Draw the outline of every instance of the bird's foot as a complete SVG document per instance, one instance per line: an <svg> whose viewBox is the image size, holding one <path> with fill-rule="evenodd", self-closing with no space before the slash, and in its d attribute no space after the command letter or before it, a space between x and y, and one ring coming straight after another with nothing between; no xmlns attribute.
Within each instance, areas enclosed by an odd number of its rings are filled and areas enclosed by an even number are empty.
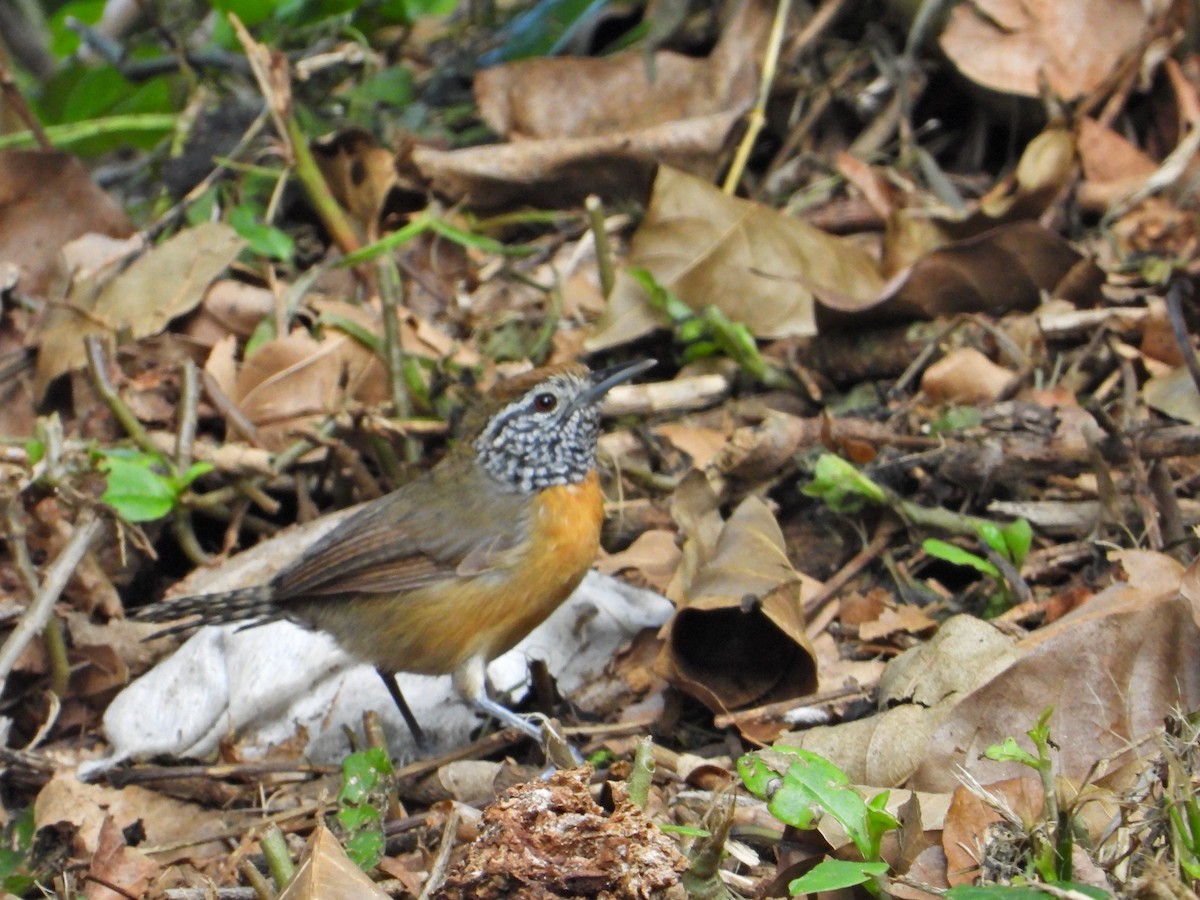
<svg viewBox="0 0 1200 900"><path fill-rule="evenodd" d="M539 715L526 716L515 713L490 698L474 698L474 704L482 711L493 717L506 726L515 728L538 742L546 755L547 761L553 768L560 769L572 768L583 765L585 761L580 753L568 741L553 721Z"/></svg>

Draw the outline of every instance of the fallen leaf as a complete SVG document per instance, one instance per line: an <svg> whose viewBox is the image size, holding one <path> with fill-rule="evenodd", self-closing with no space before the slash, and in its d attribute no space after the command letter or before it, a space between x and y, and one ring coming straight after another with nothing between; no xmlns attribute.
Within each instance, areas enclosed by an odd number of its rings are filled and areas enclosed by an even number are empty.
<svg viewBox="0 0 1200 900"><path fill-rule="evenodd" d="M58 300L53 284L64 276L58 251L71 240L90 232L123 239L134 231L132 224L112 198L95 185L79 160L67 153L19 150L0 150L0 263L16 263L20 273L20 290L32 296Z"/></svg>
<svg viewBox="0 0 1200 900"><path fill-rule="evenodd" d="M754 100L758 79L756 60L760 59L771 24L771 6L758 0L739 4L735 17L723 28L721 39L708 57L698 58L664 50L653 54L653 78L648 71L646 55L638 49L600 57L533 58L480 70L475 79L475 93L482 117L494 131L514 139L604 136L619 132L634 133L643 129L701 118L726 111L744 112Z"/></svg>
<svg viewBox="0 0 1200 900"><path fill-rule="evenodd" d="M667 593L679 608L664 632L666 642L656 668L667 679L719 713L752 703L810 694L817 686L816 657L804 626L803 595L817 591L819 584L795 571L786 555L783 536L773 515L762 500L753 496L741 502L726 521L721 520L717 502L702 473L693 471L678 488L672 510L685 538L682 562ZM780 726L769 722L766 726L775 734Z"/></svg>
<svg viewBox="0 0 1200 900"><path fill-rule="evenodd" d="M654 529L642 532L626 550L611 554L602 552L597 562L597 569L606 574L616 574L623 571L636 570L648 585L660 591L665 591L675 575L681 556L674 532L664 529Z"/></svg>
<svg viewBox="0 0 1200 900"><path fill-rule="evenodd" d="M156 860L163 864L186 858L196 859L227 855L227 847L215 837L226 832L229 824L220 814L197 805L169 798L136 785L128 785L120 789L80 782L73 771L59 767L38 794L34 807L35 822L39 828L65 820L78 827L78 840L87 853L95 853L103 839L102 832L106 821L111 821L121 830L140 821L149 846L181 844L178 848L156 855Z"/></svg>
<svg viewBox="0 0 1200 900"><path fill-rule="evenodd" d="M999 399L1005 389L1012 383L1016 373L994 363L978 350L972 347L961 347L951 351L927 369L921 380L921 390L934 402L957 404L973 404L989 402Z"/></svg>
<svg viewBox="0 0 1200 900"><path fill-rule="evenodd" d="M663 165L659 170L648 210L631 243L627 265L647 269L657 281L698 311L712 304L763 339L815 335L813 291L829 288L844 296L876 297L884 286L874 259L857 244L830 235L761 204L729 196L710 183ZM619 276L607 311L590 338L589 348L597 349L628 341L664 324L649 307L644 291L634 279Z"/></svg>
<svg viewBox="0 0 1200 900"><path fill-rule="evenodd" d="M126 900L131 896L144 896L153 879L161 870L158 864L127 844L122 830L111 816L106 816L100 831L99 842L90 862L83 895L88 900Z"/></svg>
<svg viewBox="0 0 1200 900"><path fill-rule="evenodd" d="M909 783L914 789L953 790L955 766L963 766L984 784L1021 773L1019 764L994 762L980 756L985 748L1027 731L1045 707L1056 707L1051 724L1052 737L1059 746L1057 773L1073 780L1086 778L1096 760L1111 756L1110 765L1117 765L1139 739L1158 730L1172 709L1192 709L1200 705L1200 605L1180 587L1180 565L1164 554L1155 554L1156 577L1146 588L1134 583L1115 583L1086 604L1020 642L1020 657L1010 667L962 700L933 735Z"/></svg>
<svg viewBox="0 0 1200 900"><path fill-rule="evenodd" d="M983 0L970 4L955 4L939 39L940 46L959 71L974 82L997 91L1028 97L1039 97L1039 79L1044 79L1052 93L1069 102L1096 88L1143 37L1155 4L1145 4L1137 0ZM1082 27L1080 23L1103 23L1103 27Z"/></svg>
<svg viewBox="0 0 1200 900"><path fill-rule="evenodd" d="M384 900L389 897L352 861L332 834L323 824L319 823L310 838L303 857L286 889L279 896L279 900L377 900Z"/></svg>
<svg viewBox="0 0 1200 900"><path fill-rule="evenodd" d="M230 227L219 223L202 223L147 251L122 272L106 279L109 272L75 280L65 301L48 307L35 333L41 344L38 356L35 389L40 397L51 379L84 365L86 360L83 338L92 334L110 338L127 333L134 340L161 332L170 320L197 307L210 283L234 260L245 243Z"/></svg>

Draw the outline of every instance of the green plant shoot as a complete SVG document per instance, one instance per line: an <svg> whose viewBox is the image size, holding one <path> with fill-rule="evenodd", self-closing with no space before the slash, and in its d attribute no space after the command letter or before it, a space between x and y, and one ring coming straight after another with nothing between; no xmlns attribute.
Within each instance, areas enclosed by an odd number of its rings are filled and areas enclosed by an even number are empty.
<svg viewBox="0 0 1200 900"><path fill-rule="evenodd" d="M106 489L100 499L115 509L125 520L136 523L156 520L169 514L179 503L184 492L201 475L214 470L210 463L194 462L184 474L176 475L165 457L136 450L112 449L99 452L99 468L106 473Z"/></svg>
<svg viewBox="0 0 1200 900"><path fill-rule="evenodd" d="M338 797L339 809L335 816L343 835L343 846L350 858L364 871L372 870L383 857L385 845L382 810L386 803L386 795L393 769L386 751L380 747L351 754L343 761L343 785Z"/></svg>
<svg viewBox="0 0 1200 900"><path fill-rule="evenodd" d="M794 758L782 776L757 753L745 754L738 762L738 772L749 791L767 801L769 811L784 823L800 829L814 829L822 815L832 816L847 832L864 860L855 862L827 860L790 884L793 894L863 884L873 893L877 893L876 877L886 874L889 865L880 858L881 841L887 832L899 828L899 822L885 809L890 792L884 791L867 801L851 786L847 775L829 761L815 753L796 748L778 747L773 749Z"/></svg>

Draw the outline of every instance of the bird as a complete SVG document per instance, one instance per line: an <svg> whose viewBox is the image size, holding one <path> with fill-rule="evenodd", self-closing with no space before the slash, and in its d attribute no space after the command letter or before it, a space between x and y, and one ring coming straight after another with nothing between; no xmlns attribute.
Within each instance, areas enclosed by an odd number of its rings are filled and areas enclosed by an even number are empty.
<svg viewBox="0 0 1200 900"><path fill-rule="evenodd" d="M388 494L365 503L265 583L221 593L194 595L154 603L132 613L135 619L154 623L187 619L155 633L152 637L184 632L203 625L237 623L250 628L283 619L329 635L347 654L375 667L421 748L425 739L395 680L397 672L451 676L454 689L464 701L503 723L544 742L545 731L487 696L486 665L521 641L573 592L595 560L603 517L603 499L596 466L602 397L612 388L655 366L655 360L643 359L595 371L578 362L536 369L502 383L468 416L463 437L433 468Z"/></svg>

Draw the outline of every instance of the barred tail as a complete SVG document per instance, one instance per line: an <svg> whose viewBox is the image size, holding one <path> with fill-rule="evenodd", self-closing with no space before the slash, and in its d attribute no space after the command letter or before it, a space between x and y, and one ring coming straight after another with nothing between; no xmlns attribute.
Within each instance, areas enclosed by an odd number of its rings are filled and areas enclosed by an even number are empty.
<svg viewBox="0 0 1200 900"><path fill-rule="evenodd" d="M166 622L186 618L191 619L154 633L148 639L161 637L188 631L203 625L242 622L258 624L283 616L280 609L272 603L272 591L269 585L260 585L227 592L183 597L150 605L134 612L130 618L148 622Z"/></svg>

